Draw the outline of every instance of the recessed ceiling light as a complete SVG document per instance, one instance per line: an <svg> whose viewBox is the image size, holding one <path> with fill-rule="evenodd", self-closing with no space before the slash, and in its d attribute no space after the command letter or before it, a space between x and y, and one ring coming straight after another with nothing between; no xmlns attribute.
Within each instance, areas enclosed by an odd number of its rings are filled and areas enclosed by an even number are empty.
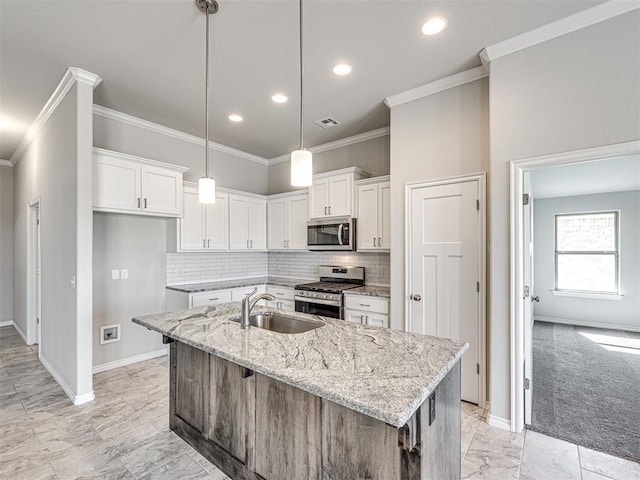
<svg viewBox="0 0 640 480"><path fill-rule="evenodd" d="M421 30L424 35L434 35L440 33L447 26L447 22L446 18L442 17L433 17L429 19L422 25Z"/></svg>
<svg viewBox="0 0 640 480"><path fill-rule="evenodd" d="M333 73L340 76L349 75L347 74L351 73L352 69L351 65L345 63L341 63L336 65L333 67Z"/></svg>
<svg viewBox="0 0 640 480"><path fill-rule="evenodd" d="M243 117L237 114L233 114L229 115L228 119L234 122L241 122L243 119Z"/></svg>
<svg viewBox="0 0 640 480"><path fill-rule="evenodd" d="M272 100L277 103L285 103L288 101L288 97L285 95L281 93L277 93L272 96Z"/></svg>

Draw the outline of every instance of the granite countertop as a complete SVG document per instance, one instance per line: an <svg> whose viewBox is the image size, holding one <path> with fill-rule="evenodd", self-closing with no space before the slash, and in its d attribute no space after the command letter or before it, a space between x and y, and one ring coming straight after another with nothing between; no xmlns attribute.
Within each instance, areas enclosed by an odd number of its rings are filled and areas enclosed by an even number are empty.
<svg viewBox="0 0 640 480"><path fill-rule="evenodd" d="M288 311L287 316L323 323L322 327L300 334L282 334L254 327L244 330L238 324L230 320L240 318L240 303L236 302L215 306L202 307L171 313L159 314L133 318L133 322L277 380L397 427L403 426L467 350L469 345L447 339L352 323L340 320ZM254 311L270 311L265 307L255 307Z"/></svg>
<svg viewBox="0 0 640 480"><path fill-rule="evenodd" d="M352 294L372 296L390 299L390 287L378 286L370 286L366 285L364 286L347 290L342 293L347 294Z"/></svg>
<svg viewBox="0 0 640 480"><path fill-rule="evenodd" d="M252 278L231 280L227 280L212 282L188 284L167 286L166 288L172 290L187 293L194 293L219 290L265 284L292 288L299 284L311 282L312 280L290 278L265 276Z"/></svg>

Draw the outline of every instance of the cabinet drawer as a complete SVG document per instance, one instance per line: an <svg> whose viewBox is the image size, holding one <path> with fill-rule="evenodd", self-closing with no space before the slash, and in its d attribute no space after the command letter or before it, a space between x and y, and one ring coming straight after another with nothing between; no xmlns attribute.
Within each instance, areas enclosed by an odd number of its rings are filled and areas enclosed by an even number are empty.
<svg viewBox="0 0 640 480"><path fill-rule="evenodd" d="M388 306L389 304L388 299L374 297L365 295L345 295L345 308L350 309L361 310L386 314L388 313Z"/></svg>
<svg viewBox="0 0 640 480"><path fill-rule="evenodd" d="M231 291L226 290L224 291L213 291L197 294L192 295L191 300L191 308L208 305L212 305L231 302L232 298Z"/></svg>
<svg viewBox="0 0 640 480"><path fill-rule="evenodd" d="M294 289L289 287L282 287L271 285L267 285L266 290L267 293L274 295L277 299L282 300L287 300L294 301Z"/></svg>

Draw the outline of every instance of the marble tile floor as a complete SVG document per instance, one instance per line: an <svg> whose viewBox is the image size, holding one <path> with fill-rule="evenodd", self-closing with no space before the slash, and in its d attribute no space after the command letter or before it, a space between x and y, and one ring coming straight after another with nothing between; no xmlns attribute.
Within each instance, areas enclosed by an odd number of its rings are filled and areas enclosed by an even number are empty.
<svg viewBox="0 0 640 480"><path fill-rule="evenodd" d="M0 327L0 480L95 479L230 480L225 475L168 429L168 361L163 357L94 375L95 401L78 407L72 405L64 393L37 359L37 347L26 346L14 327ZM531 432L517 435L489 426L485 421L486 411L463 402L462 427L462 479L579 480L640 480L640 465Z"/></svg>

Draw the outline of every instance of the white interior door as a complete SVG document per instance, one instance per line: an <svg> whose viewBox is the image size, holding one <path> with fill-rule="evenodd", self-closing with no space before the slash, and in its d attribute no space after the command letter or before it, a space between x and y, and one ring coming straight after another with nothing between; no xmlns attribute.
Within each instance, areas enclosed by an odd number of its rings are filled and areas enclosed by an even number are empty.
<svg viewBox="0 0 640 480"><path fill-rule="evenodd" d="M533 326L533 306L532 302L533 294L533 247L532 222L533 220L530 176L530 172L524 172L523 181L523 192L528 201L523 201L523 254L524 258L523 267L524 279L523 277L524 292L522 292L524 327L524 376L525 424L531 424L532 408L532 390L533 386L532 377L532 348Z"/></svg>
<svg viewBox="0 0 640 480"><path fill-rule="evenodd" d="M410 220L410 266L409 293L411 298L408 310L411 331L468 342L469 348L462 358L462 399L477 404L480 399L480 383L479 379L481 314L479 297L481 232L479 204L480 183L478 179L411 189Z"/></svg>

